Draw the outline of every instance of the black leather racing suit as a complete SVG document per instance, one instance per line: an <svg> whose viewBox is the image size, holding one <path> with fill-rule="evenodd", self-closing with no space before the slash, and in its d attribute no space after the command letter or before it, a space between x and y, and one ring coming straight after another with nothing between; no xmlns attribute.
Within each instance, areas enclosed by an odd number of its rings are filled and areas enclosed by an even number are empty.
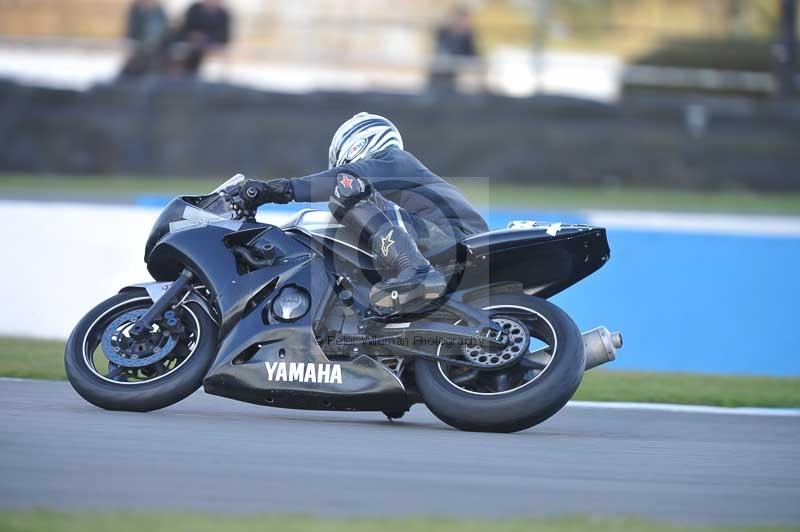
<svg viewBox="0 0 800 532"><path fill-rule="evenodd" d="M301 202L330 201L331 211L336 218L349 226L344 220L347 211L356 201L369 194L369 190L347 202L336 196L336 187L342 188L340 176L344 175L365 180L372 190L373 199L387 207L399 206L413 223L418 243L423 247L435 247L431 239L436 240L435 248L445 243L440 240L446 238L456 241L488 230L486 222L456 188L432 172L409 152L396 148L390 148L372 155L369 159L347 164L316 174L291 179L294 200ZM362 228L350 227L359 233Z"/></svg>

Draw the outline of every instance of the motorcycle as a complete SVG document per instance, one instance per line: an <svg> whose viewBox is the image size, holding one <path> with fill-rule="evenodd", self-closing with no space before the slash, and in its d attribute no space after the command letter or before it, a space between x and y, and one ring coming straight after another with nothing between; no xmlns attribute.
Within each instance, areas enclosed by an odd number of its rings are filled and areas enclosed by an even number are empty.
<svg viewBox="0 0 800 532"><path fill-rule="evenodd" d="M389 420L401 418L414 403L424 403L442 422L466 431L513 432L535 426L559 411L574 395L586 370L614 360L623 338L602 326L582 334L569 316L546 299L593 273L611 258L605 229L583 225L512 222L508 228L468 237L443 250L426 250L430 262L449 279L446 295L409 310L377 308L370 304L369 289L378 278L368 248L327 213L304 208L281 227L256 221L255 212L244 210L227 193L245 180L238 174L208 195L175 197L161 212L147 240L144 259L155 282L129 285L85 315L72 332L65 349L65 369L71 385L87 401L103 409L146 412L170 406L203 387L207 393L261 405L298 409L382 412Z"/></svg>

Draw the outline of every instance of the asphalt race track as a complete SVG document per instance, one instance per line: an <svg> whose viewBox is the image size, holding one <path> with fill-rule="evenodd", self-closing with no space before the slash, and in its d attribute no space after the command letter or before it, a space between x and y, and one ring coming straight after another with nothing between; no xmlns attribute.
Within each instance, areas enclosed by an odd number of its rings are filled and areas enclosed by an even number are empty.
<svg viewBox="0 0 800 532"><path fill-rule="evenodd" d="M324 515L393 515L428 514L467 517L499 517L573 514L628 515L691 523L800 523L800 417L771 417L602 409L571 406L542 426L514 435L463 433L447 427L418 405L402 421L389 423L378 413L327 413L281 410L238 403L198 393L175 407L149 414L105 412L85 403L64 383L1 380L0 385L0 507L113 508L247 512L285 512Z"/></svg>

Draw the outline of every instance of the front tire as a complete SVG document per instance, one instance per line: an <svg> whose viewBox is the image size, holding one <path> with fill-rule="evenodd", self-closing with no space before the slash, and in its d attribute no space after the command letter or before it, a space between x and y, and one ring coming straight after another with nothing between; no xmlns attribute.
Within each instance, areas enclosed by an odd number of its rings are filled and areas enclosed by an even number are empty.
<svg viewBox="0 0 800 532"><path fill-rule="evenodd" d="M165 362L163 369L143 368L138 374L141 378L131 378L129 373L112 372L112 365L104 359L100 345L105 330L127 312L145 309L152 305L152 301L144 290L133 290L118 294L101 303L89 312L77 325L68 339L65 350L65 367L68 379L75 390L87 401L103 409L144 412L167 407L187 397L199 388L217 352L218 328L202 307L195 302L181 303L183 318L192 336L186 340L180 339L174 349L182 349L183 358L177 357L169 364ZM108 364L106 369L98 368L99 364Z"/></svg>
<svg viewBox="0 0 800 532"><path fill-rule="evenodd" d="M585 357L582 337L578 328L569 316L558 307L543 299L522 294L502 294L475 301L472 305L490 312L493 320L516 330L514 323L528 323L529 340L547 336L549 347L549 359L542 353L543 362L529 362L539 364L537 370L521 369L522 357L517 360L517 365L503 366L499 369L464 370L433 360L417 359L415 363L416 382L425 404L441 420L451 426L466 431L501 432L505 433L523 430L541 423L556 413L571 399L581 382L585 367ZM492 389L495 381L504 386ZM478 361L487 358L479 354ZM470 385L455 383L470 382Z"/></svg>

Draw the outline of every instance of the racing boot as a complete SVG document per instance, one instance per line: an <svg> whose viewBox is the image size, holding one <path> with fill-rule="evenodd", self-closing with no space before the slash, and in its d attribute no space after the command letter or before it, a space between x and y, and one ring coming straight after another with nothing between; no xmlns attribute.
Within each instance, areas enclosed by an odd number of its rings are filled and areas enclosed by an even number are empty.
<svg viewBox="0 0 800 532"><path fill-rule="evenodd" d="M402 225L386 224L370 238L370 246L375 258L375 265L383 280L375 284L370 291L370 301L375 307L409 311L413 307L419 308L429 301L442 297L446 288L446 282L442 274L434 269L429 262L420 252L414 240Z"/></svg>

